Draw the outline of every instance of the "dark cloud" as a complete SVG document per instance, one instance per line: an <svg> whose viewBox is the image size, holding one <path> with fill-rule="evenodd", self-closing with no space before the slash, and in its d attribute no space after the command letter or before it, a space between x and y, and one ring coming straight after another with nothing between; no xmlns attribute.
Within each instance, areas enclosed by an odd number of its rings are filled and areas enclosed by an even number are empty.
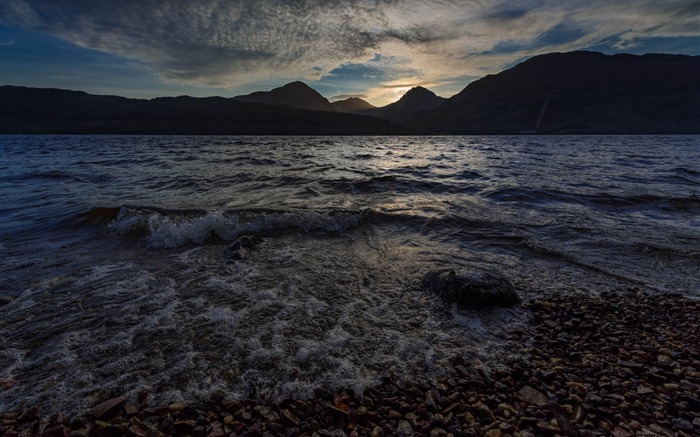
<svg viewBox="0 0 700 437"><path fill-rule="evenodd" d="M341 58L351 59L363 56L371 49L376 49L383 39L394 37L386 35L384 7L396 4L392 1L338 0L310 0L288 1L279 0L239 1L212 0L186 1L173 0L106 1L3 0L0 18L4 23L61 37L81 46L143 61L151 65L167 79L215 82L235 81L237 77L279 72L285 73L324 63L331 65ZM403 30L397 29L395 35L402 35Z"/></svg>
<svg viewBox="0 0 700 437"><path fill-rule="evenodd" d="M0 0L0 21L6 25L58 37L79 46L134 60L149 67L167 81L212 86L236 86L278 77L316 80L322 77L368 77L376 81L412 79L434 82L457 76L496 71L516 59L547 51L565 51L594 46L615 36L617 49L639 45L642 38L698 37L697 16L700 0L569 0L508 0L165 0Z"/></svg>
<svg viewBox="0 0 700 437"><path fill-rule="evenodd" d="M562 22L548 29L530 41L508 40L499 42L490 50L482 53L485 54L505 54L516 53L524 51L534 51L564 45L578 40L588 34L588 31L576 23L568 22Z"/></svg>

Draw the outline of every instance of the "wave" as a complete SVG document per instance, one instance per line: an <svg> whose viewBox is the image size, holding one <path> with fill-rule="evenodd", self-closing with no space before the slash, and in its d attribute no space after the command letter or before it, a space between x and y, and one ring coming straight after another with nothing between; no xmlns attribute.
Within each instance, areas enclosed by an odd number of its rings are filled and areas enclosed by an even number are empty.
<svg viewBox="0 0 700 437"><path fill-rule="evenodd" d="M700 198L694 193L686 197L669 197L650 195L628 196L601 195L593 196L584 196L585 199L591 203L599 206L614 207L618 208L643 207L658 209L669 212L700 212Z"/></svg>
<svg viewBox="0 0 700 437"><path fill-rule="evenodd" d="M581 204L601 208L645 208L658 209L668 212L700 212L700 196L694 193L684 197L669 197L653 195L620 196L606 193L596 194L583 194L571 193L555 190L529 189L513 187L504 187L487 192L484 197L498 202L529 203L534 204L556 202L564 203Z"/></svg>
<svg viewBox="0 0 700 437"><path fill-rule="evenodd" d="M8 181L25 181L38 180L61 181L84 183L101 183L110 181L113 178L107 174L76 174L78 173L55 170L56 171L49 171L23 174L3 177L3 180Z"/></svg>
<svg viewBox="0 0 700 437"><path fill-rule="evenodd" d="M700 171L688 168L682 167L677 167L672 170L675 172L694 176L700 176Z"/></svg>
<svg viewBox="0 0 700 437"><path fill-rule="evenodd" d="M193 209L189 210L181 210L150 207L135 207L127 206L118 208L110 207L95 208L81 215L82 223L101 224L107 223L109 229L120 234L142 236L151 248L172 248L191 243L202 243L211 239L231 241L243 234L252 233L310 232L341 233L358 226L366 215L364 211L321 211L293 210L281 211L260 209L256 210L210 211Z"/></svg>

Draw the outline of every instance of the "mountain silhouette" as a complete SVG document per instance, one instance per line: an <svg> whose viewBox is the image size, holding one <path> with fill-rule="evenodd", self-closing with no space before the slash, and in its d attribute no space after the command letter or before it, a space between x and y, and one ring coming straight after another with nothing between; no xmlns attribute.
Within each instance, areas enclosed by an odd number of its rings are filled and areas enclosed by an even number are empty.
<svg viewBox="0 0 700 437"><path fill-rule="evenodd" d="M375 106L371 104L360 98L355 97L351 97L343 100L332 102L332 104L338 112L345 113L358 113L362 111L375 108Z"/></svg>
<svg viewBox="0 0 700 437"><path fill-rule="evenodd" d="M356 114L344 113L345 109L364 104L360 99L335 103L340 109L302 82L294 82L273 90L232 98L163 97L149 100L93 95L78 91L7 86L0 87L0 133L205 134L307 134L312 135L417 134L499 134L535 133L550 134L649 134L700 133L700 56L655 54L645 55L606 55L594 52L570 52L536 56L509 69L473 82L452 98L444 99L421 87L412 88L399 101L380 108L365 109Z"/></svg>
<svg viewBox="0 0 700 437"><path fill-rule="evenodd" d="M700 133L700 56L653 54L639 56L624 54L611 56L595 52L569 52L536 56L498 74L487 76L472 83L437 109L417 115L410 124L419 127L423 132L460 134L555 133L587 134L600 133Z"/></svg>
<svg viewBox="0 0 700 437"><path fill-rule="evenodd" d="M245 102L230 98L215 97L197 98L187 96L158 98L149 100L93 95L78 91L32 88L12 86L0 86L0 133L130 134L237 134L304 135L393 134L405 133L405 129L384 120L356 115L307 110L282 106Z"/></svg>
<svg viewBox="0 0 700 437"><path fill-rule="evenodd" d="M296 81L270 91L260 91L247 95L237 96L233 99L246 102L261 103L272 105L280 105L289 106L295 108L331 112L337 112L335 107L329 101L316 91L301 81Z"/></svg>
<svg viewBox="0 0 700 437"><path fill-rule="evenodd" d="M365 110L358 113L372 116L389 120L395 122L402 122L406 121L421 111L435 109L445 102L447 99L438 96L428 89L419 86L413 88L407 92L397 101L383 107Z"/></svg>

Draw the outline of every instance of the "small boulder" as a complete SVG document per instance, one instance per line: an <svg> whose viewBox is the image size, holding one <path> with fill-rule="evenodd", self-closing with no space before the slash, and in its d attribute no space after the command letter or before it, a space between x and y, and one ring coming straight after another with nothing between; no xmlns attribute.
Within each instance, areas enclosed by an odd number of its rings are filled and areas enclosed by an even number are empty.
<svg viewBox="0 0 700 437"><path fill-rule="evenodd" d="M453 270L432 271L425 275L422 282L424 286L448 302L454 302L463 307L470 307L475 308L497 306L511 306L519 303L520 299L512 283L503 275L491 272L466 274L458 273Z"/></svg>
<svg viewBox="0 0 700 437"><path fill-rule="evenodd" d="M94 418L101 419L118 409L123 404L128 400L125 396L119 396L105 401L98 405L92 408L88 414Z"/></svg>
<svg viewBox="0 0 700 437"><path fill-rule="evenodd" d="M231 245L225 250L224 256L226 259L239 260L245 259L249 254L262 240L262 238L256 235L241 235L235 239Z"/></svg>

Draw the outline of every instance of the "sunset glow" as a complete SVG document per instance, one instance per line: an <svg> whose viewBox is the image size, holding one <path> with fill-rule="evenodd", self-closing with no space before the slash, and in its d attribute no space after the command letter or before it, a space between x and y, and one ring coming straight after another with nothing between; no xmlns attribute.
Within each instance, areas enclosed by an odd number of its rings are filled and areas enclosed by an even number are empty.
<svg viewBox="0 0 700 437"><path fill-rule="evenodd" d="M144 97L186 94L196 96L218 95L233 96L276 87L294 80L303 80L331 101L348 96L362 97L376 105L385 105L409 89L386 89L399 79L409 77L445 98L454 95L470 82L538 54L588 49L608 53L665 53L700 54L700 31L697 24L698 3L685 0L566 1L504 2L497 0L479 2L451 1L427 2L415 0L385 1L343 0L334 2L265 0L253 2L210 0L121 3L107 0L88 2L37 0L3 0L0 10L0 46L2 50L2 84L79 89L92 93Z"/></svg>

